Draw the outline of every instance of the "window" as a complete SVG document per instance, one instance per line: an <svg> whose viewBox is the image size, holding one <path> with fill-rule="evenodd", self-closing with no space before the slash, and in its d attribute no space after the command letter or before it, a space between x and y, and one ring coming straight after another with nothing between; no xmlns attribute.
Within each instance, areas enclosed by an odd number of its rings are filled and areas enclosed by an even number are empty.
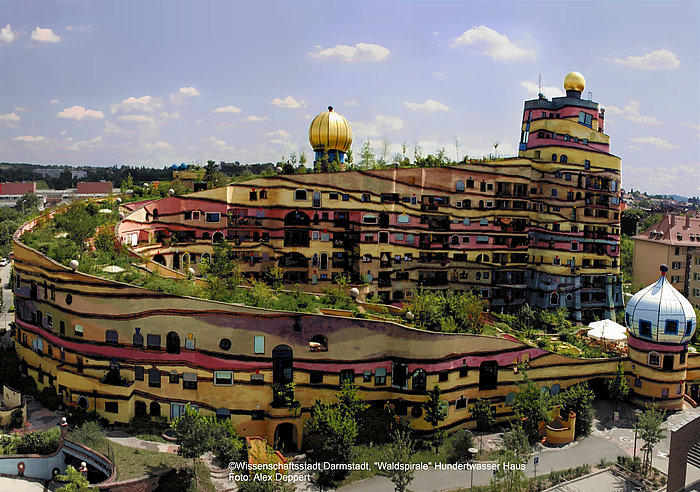
<svg viewBox="0 0 700 492"><path fill-rule="evenodd" d="M255 191L250 191L249 194L249 200L252 201L257 201L257 192Z"/></svg>
<svg viewBox="0 0 700 492"><path fill-rule="evenodd" d="M480 364L479 383L479 390L488 390L497 388L498 368L498 361L485 361Z"/></svg>
<svg viewBox="0 0 700 492"><path fill-rule="evenodd" d="M572 241L571 244L571 251L578 251L579 249L579 245L578 241Z"/></svg>
<svg viewBox="0 0 700 492"><path fill-rule="evenodd" d="M643 320L639 320L639 332L641 336L647 337L651 338L651 326L652 326L650 321Z"/></svg>
<svg viewBox="0 0 700 492"><path fill-rule="evenodd" d="M553 153L551 157L551 160L554 162L556 162L558 158L557 154Z"/></svg>
<svg viewBox="0 0 700 492"><path fill-rule="evenodd" d="M62 320L60 321L59 330L61 334L65 334L65 322Z"/></svg>
<svg viewBox="0 0 700 492"><path fill-rule="evenodd" d="M192 220L200 220L200 212L198 211L193 211L192 214Z"/></svg>
<svg viewBox="0 0 700 492"><path fill-rule="evenodd" d="M117 331L113 330L107 330L105 333L106 342L114 345L118 344L118 335Z"/></svg>
<svg viewBox="0 0 700 492"><path fill-rule="evenodd" d="M374 382L375 386L381 386L386 385L386 369L384 368L377 368L375 372L375 380Z"/></svg>
<svg viewBox="0 0 700 492"><path fill-rule="evenodd" d="M562 163L566 163L568 159L567 156L568 155L561 155L560 158L560 162Z"/></svg>
<svg viewBox="0 0 700 492"><path fill-rule="evenodd" d="M365 193L361 195L361 201L364 202L370 202L371 200L371 196L369 193Z"/></svg>
<svg viewBox="0 0 700 492"><path fill-rule="evenodd" d="M667 398L669 394L669 389L667 388L662 388L662 396L663 398Z"/></svg>
<svg viewBox="0 0 700 492"><path fill-rule="evenodd" d="M344 382L354 383L354 370L350 369L344 369L346 370L341 370L339 376L339 382L341 386Z"/></svg>
<svg viewBox="0 0 700 492"><path fill-rule="evenodd" d="M378 220L376 215L372 214L365 214L362 219L363 224L377 224Z"/></svg>
<svg viewBox="0 0 700 492"><path fill-rule="evenodd" d="M371 370L367 370L363 372L363 381L364 383L368 383L372 381L372 372Z"/></svg>
<svg viewBox="0 0 700 492"><path fill-rule="evenodd" d="M679 283L680 281L680 276L671 276L671 283Z"/></svg>
<svg viewBox="0 0 700 492"><path fill-rule="evenodd" d="M154 349L159 350L161 346L161 337L160 335L152 334L147 334L147 348L150 349Z"/></svg>
<svg viewBox="0 0 700 492"><path fill-rule="evenodd" d="M372 255L370 254L365 254L364 256L363 254L362 261L365 263L371 263L372 261Z"/></svg>
<svg viewBox="0 0 700 492"><path fill-rule="evenodd" d="M319 384L323 383L323 372L319 371L310 371L309 378L310 385L311 384Z"/></svg>
<svg viewBox="0 0 700 492"><path fill-rule="evenodd" d="M641 388L642 386L641 378L637 377L635 377L634 384L635 387Z"/></svg>
<svg viewBox="0 0 700 492"><path fill-rule="evenodd" d="M586 170L590 170L590 160L584 160L584 167Z"/></svg>
<svg viewBox="0 0 700 492"><path fill-rule="evenodd" d="M169 376L169 383L172 384L178 384L179 382L179 375L177 371L170 371Z"/></svg>
<svg viewBox="0 0 700 492"><path fill-rule="evenodd" d="M542 151L538 150L534 152L534 157L535 159L539 159L541 156L541 152Z"/></svg>
<svg viewBox="0 0 700 492"><path fill-rule="evenodd" d="M463 396L462 396L455 401L455 411L462 410L463 410L467 408L468 399Z"/></svg>
<svg viewBox="0 0 700 492"><path fill-rule="evenodd" d="M74 332L75 336L79 337L83 337L84 333L84 330L82 325L75 325L74 328Z"/></svg>
<svg viewBox="0 0 700 492"><path fill-rule="evenodd" d="M648 365L655 366L660 366L660 355L656 352L650 352L648 356Z"/></svg>
<svg viewBox="0 0 700 492"><path fill-rule="evenodd" d="M262 199L267 199L267 191L264 189L262 189L259 194L259 198Z"/></svg>
<svg viewBox="0 0 700 492"><path fill-rule="evenodd" d="M449 378L449 372L447 371L443 371L438 374L438 378L439 382L447 382Z"/></svg>
<svg viewBox="0 0 700 492"><path fill-rule="evenodd" d="M363 236L363 240L366 242L373 242L374 240L374 236L371 234L367 234Z"/></svg>
<svg viewBox="0 0 700 492"><path fill-rule="evenodd" d="M222 338L220 341L219 346L222 350L226 351L230 350L231 346L232 346L231 341L230 339L226 338Z"/></svg>
<svg viewBox="0 0 700 492"><path fill-rule="evenodd" d="M265 353L264 342L264 336L254 336L254 353L257 354L263 354Z"/></svg>
<svg viewBox="0 0 700 492"><path fill-rule="evenodd" d="M118 402L105 402L105 412L110 413L118 413L119 411L118 406Z"/></svg>
<svg viewBox="0 0 700 492"><path fill-rule="evenodd" d="M332 200L338 200L339 198L339 193L332 192L330 193L329 194L329 199Z"/></svg>
<svg viewBox="0 0 700 492"><path fill-rule="evenodd" d="M218 213L211 213L207 212L205 215L205 221L208 222L214 223L215 222L219 222L220 220L220 214Z"/></svg>
<svg viewBox="0 0 700 492"><path fill-rule="evenodd" d="M349 194L343 194L342 197L342 201L349 201Z"/></svg>
<svg viewBox="0 0 700 492"><path fill-rule="evenodd" d="M552 264L555 265L560 265L561 263L561 259L557 256L555 256L552 260Z"/></svg>
<svg viewBox="0 0 700 492"><path fill-rule="evenodd" d="M692 331L693 325L693 321L688 319L686 327L685 336L689 336Z"/></svg>
<svg viewBox="0 0 700 492"><path fill-rule="evenodd" d="M571 173L565 173L564 175L564 179L568 181L572 180L571 179ZM561 157L565 157L567 156L563 156Z"/></svg>
<svg viewBox="0 0 700 492"><path fill-rule="evenodd" d="M551 189L551 197L556 197L558 196L558 192L557 189L553 189L555 188Z"/></svg>
<svg viewBox="0 0 700 492"><path fill-rule="evenodd" d="M672 269L675 270L680 269L681 267L681 262L675 261L673 262L672 263ZM678 252L679 248L676 248L676 255L681 254Z"/></svg>
<svg viewBox="0 0 700 492"><path fill-rule="evenodd" d="M134 376L135 380L138 380L143 381L144 379L144 368L140 366L136 366L134 369Z"/></svg>
<svg viewBox="0 0 700 492"><path fill-rule="evenodd" d="M214 371L214 386L231 386L234 384L233 371Z"/></svg>
<svg viewBox="0 0 700 492"><path fill-rule="evenodd" d="M197 388L197 373L183 373L183 389L187 389L196 390Z"/></svg>
<svg viewBox="0 0 700 492"><path fill-rule="evenodd" d="M677 334L678 332L678 321L676 320L666 320L665 329L665 333L668 334Z"/></svg>
<svg viewBox="0 0 700 492"><path fill-rule="evenodd" d="M410 222L410 218L407 214L403 213L404 214L399 215L397 219L397 222L400 224L409 224Z"/></svg>
<svg viewBox="0 0 700 492"><path fill-rule="evenodd" d="M143 347L144 340L142 335L140 333L140 328L136 326L135 331L135 332L132 338L132 345L136 347Z"/></svg>
<svg viewBox="0 0 700 492"><path fill-rule="evenodd" d="M297 201L306 201L307 199L307 191L303 189L296 189L294 195L294 200Z"/></svg>
<svg viewBox="0 0 700 492"><path fill-rule="evenodd" d="M46 315L46 326L52 329L53 327L53 318L52 314L48 313Z"/></svg>
<svg viewBox="0 0 700 492"><path fill-rule="evenodd" d="M155 387L160 388L161 386L161 377L160 372L157 368L153 368L148 370L148 383L149 387Z"/></svg>
<svg viewBox="0 0 700 492"><path fill-rule="evenodd" d="M580 110L579 115L578 123L588 127L592 127L592 115L591 115Z"/></svg>

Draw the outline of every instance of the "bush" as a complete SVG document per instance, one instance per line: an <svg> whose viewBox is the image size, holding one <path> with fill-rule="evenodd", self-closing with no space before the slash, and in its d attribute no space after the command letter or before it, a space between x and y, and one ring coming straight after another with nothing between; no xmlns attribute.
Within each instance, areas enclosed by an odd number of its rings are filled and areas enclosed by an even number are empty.
<svg viewBox="0 0 700 492"><path fill-rule="evenodd" d="M15 429L21 428L24 422L24 417L23 413L21 409L15 409L11 414L11 418L9 426Z"/></svg>
<svg viewBox="0 0 700 492"><path fill-rule="evenodd" d="M632 457L625 455L619 455L617 458L617 463L621 466L635 473L641 473L642 469L642 462L641 458L637 457L632 458Z"/></svg>
<svg viewBox="0 0 700 492"><path fill-rule="evenodd" d="M38 399L48 410L55 411L57 410L62 402L61 397L57 394L56 389L52 386L47 386L39 392Z"/></svg>
<svg viewBox="0 0 700 492"><path fill-rule="evenodd" d="M474 447L474 436L469 430L463 429L456 432L452 438L452 448L449 452L447 458L449 463L455 463L466 462L472 459L472 453L469 452L469 448Z"/></svg>
<svg viewBox="0 0 700 492"><path fill-rule="evenodd" d="M358 426L358 434L356 444L383 444L392 442L392 435L393 431L397 425L395 415L391 410L380 407L369 407L359 413L357 420Z"/></svg>
<svg viewBox="0 0 700 492"><path fill-rule="evenodd" d="M212 451L220 465L225 467L231 462L237 462L244 461L246 457L245 447L242 440L237 435L233 423L229 420L224 420L216 422L212 429Z"/></svg>
<svg viewBox="0 0 700 492"><path fill-rule="evenodd" d="M55 452L58 448L58 442L60 435L60 429L56 427L46 431L33 431L22 435L20 440L16 447L15 454L32 454L47 455Z"/></svg>

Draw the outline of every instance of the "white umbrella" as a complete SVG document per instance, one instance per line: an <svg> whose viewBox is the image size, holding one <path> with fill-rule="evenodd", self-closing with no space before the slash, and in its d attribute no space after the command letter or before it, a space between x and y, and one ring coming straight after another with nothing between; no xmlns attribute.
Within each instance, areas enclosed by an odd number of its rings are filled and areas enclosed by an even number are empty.
<svg viewBox="0 0 700 492"><path fill-rule="evenodd" d="M105 209L101 209L97 212L105 214L113 213L114 212L110 209L104 208Z"/></svg>
<svg viewBox="0 0 700 492"><path fill-rule="evenodd" d="M592 328L587 333L588 336L596 338L614 341L626 340L627 336L625 327L609 319L599 320L588 325Z"/></svg>
<svg viewBox="0 0 700 492"><path fill-rule="evenodd" d="M118 266L114 265L110 265L103 268L102 271L109 273L119 273L124 271L124 269Z"/></svg>

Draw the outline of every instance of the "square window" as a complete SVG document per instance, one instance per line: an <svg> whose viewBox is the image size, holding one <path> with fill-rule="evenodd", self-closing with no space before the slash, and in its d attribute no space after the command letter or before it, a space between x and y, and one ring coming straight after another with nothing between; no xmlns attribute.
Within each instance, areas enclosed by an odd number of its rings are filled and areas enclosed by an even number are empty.
<svg viewBox="0 0 700 492"><path fill-rule="evenodd" d="M323 373L320 371L311 371L309 376L310 382L310 384L319 384L323 383Z"/></svg>
<svg viewBox="0 0 700 492"><path fill-rule="evenodd" d="M79 337L83 337L84 331L83 326L81 325L76 325L75 324L74 329L75 336Z"/></svg>
<svg viewBox="0 0 700 492"><path fill-rule="evenodd" d="M176 372L178 371L171 371L169 374L169 383L172 384L178 384L179 382L179 374Z"/></svg>
<svg viewBox="0 0 700 492"><path fill-rule="evenodd" d="M332 192L330 193L329 194L329 199L334 200L338 200L340 194Z"/></svg>
<svg viewBox="0 0 700 492"><path fill-rule="evenodd" d="M651 337L651 322L644 320L640 320L639 323L639 332L641 336L650 337Z"/></svg>
<svg viewBox="0 0 700 492"><path fill-rule="evenodd" d="M214 376L214 386L232 386L234 382L233 375L233 371L215 371Z"/></svg>
<svg viewBox="0 0 700 492"><path fill-rule="evenodd" d="M257 354L263 354L265 353L264 342L264 336L255 336L254 339L254 353Z"/></svg>
<svg viewBox="0 0 700 492"><path fill-rule="evenodd" d="M343 194L342 197L342 201L349 201L349 194Z"/></svg>
<svg viewBox="0 0 700 492"><path fill-rule="evenodd" d="M193 373L183 373L183 389L187 389L196 390L197 388L197 374Z"/></svg>
<svg viewBox="0 0 700 492"><path fill-rule="evenodd" d="M105 402L105 412L112 413L118 413L119 411L118 406L118 402Z"/></svg>
<svg viewBox="0 0 700 492"><path fill-rule="evenodd" d="M375 386L381 386L386 385L386 369L384 368L377 368L375 372Z"/></svg>
<svg viewBox="0 0 700 492"><path fill-rule="evenodd" d="M152 334L147 334L147 348L159 350L161 347L161 337L160 335Z"/></svg>
<svg viewBox="0 0 700 492"><path fill-rule="evenodd" d="M191 214L192 221L193 220L200 220L200 212L198 211L193 211Z"/></svg>
<svg viewBox="0 0 700 492"><path fill-rule="evenodd" d="M665 329L665 333L670 334L677 334L678 332L678 321L676 320L667 320L666 323Z"/></svg>
<svg viewBox="0 0 700 492"><path fill-rule="evenodd" d="M449 377L449 372L445 371L438 373L438 378L439 382L444 382L448 381Z"/></svg>
<svg viewBox="0 0 700 492"><path fill-rule="evenodd" d="M363 372L363 381L364 383L368 383L372 381L372 371L370 370L368 370Z"/></svg>
<svg viewBox="0 0 700 492"><path fill-rule="evenodd" d="M339 382L341 385L346 381L352 383L354 383L354 371L350 369L351 370L341 370L339 376Z"/></svg>
<svg viewBox="0 0 700 492"><path fill-rule="evenodd" d="M205 216L205 221L208 222L214 223L215 222L219 222L220 220L220 214L218 213L206 213Z"/></svg>
<svg viewBox="0 0 700 492"><path fill-rule="evenodd" d="M468 366L461 366L459 370L459 377L462 378L467 377L468 375Z"/></svg>
<svg viewBox="0 0 700 492"><path fill-rule="evenodd" d="M667 398L669 394L669 392L668 388L662 388L662 396L663 398Z"/></svg>

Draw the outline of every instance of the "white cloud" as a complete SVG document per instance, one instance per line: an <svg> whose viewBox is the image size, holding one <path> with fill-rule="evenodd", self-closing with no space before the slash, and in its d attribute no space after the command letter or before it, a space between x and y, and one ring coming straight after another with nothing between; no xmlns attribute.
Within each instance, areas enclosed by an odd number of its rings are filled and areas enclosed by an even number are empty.
<svg viewBox="0 0 700 492"><path fill-rule="evenodd" d="M231 105L228 106L220 107L212 111L215 113L240 113L243 111L239 108Z"/></svg>
<svg viewBox="0 0 700 492"><path fill-rule="evenodd" d="M120 103L110 104L110 113L116 113L117 111L132 112L137 111L150 112L162 107L162 101L158 98L153 97L149 95L145 95L138 98L132 96L125 99Z"/></svg>
<svg viewBox="0 0 700 492"><path fill-rule="evenodd" d="M633 68L647 70L670 70L680 68L680 62L674 53L665 49L658 49L645 54L641 56L629 56L625 59L615 58L612 60L606 58L607 61L612 61L617 64Z"/></svg>
<svg viewBox="0 0 700 492"><path fill-rule="evenodd" d="M81 150L95 148L100 147L102 143L102 139L101 136L98 136L93 139L75 142L70 148L69 150L79 151Z"/></svg>
<svg viewBox="0 0 700 492"><path fill-rule="evenodd" d="M164 119L171 119L169 120L179 119L183 118L181 114L178 112L174 112L170 113L166 112L160 112L160 117Z"/></svg>
<svg viewBox="0 0 700 492"><path fill-rule="evenodd" d="M696 132L696 134L700 139L700 125L696 123L684 122L681 123L682 126L686 126L690 128Z"/></svg>
<svg viewBox="0 0 700 492"><path fill-rule="evenodd" d="M403 121L400 117L377 114L373 122L352 122L351 125L357 135L368 137L378 137L384 135L388 132L397 131L403 128Z"/></svg>
<svg viewBox="0 0 700 492"><path fill-rule="evenodd" d="M350 107L354 107L358 104L356 100L345 101L345 106Z"/></svg>
<svg viewBox="0 0 700 492"><path fill-rule="evenodd" d="M155 124L154 117L145 115L129 114L131 115L123 115L118 117L116 121L139 124L146 124L151 125Z"/></svg>
<svg viewBox="0 0 700 492"><path fill-rule="evenodd" d="M679 146L671 144L667 141L657 137L650 136L646 137L633 137L628 140L638 144L647 144L662 150L669 150L679 148Z"/></svg>
<svg viewBox="0 0 700 492"><path fill-rule="evenodd" d="M56 104L60 101L57 99L52 99L50 102L50 104Z"/></svg>
<svg viewBox="0 0 700 492"><path fill-rule="evenodd" d="M278 131L271 132L266 135L271 136L278 136L282 137L287 138L291 136L287 131L283 130L276 130Z"/></svg>
<svg viewBox="0 0 700 492"><path fill-rule="evenodd" d="M15 141L21 141L27 143L37 143L42 142L46 139L45 138L44 136L32 136L29 135L25 136L19 136L12 139Z"/></svg>
<svg viewBox="0 0 700 492"><path fill-rule="evenodd" d="M263 121L268 119L266 116L262 117L256 116L254 115L250 115L245 118L245 121L254 122L258 122Z"/></svg>
<svg viewBox="0 0 700 492"><path fill-rule="evenodd" d="M404 102L404 106L415 112L421 112L432 113L440 111L443 112L448 112L451 110L444 103L431 99L427 99L424 103L410 102Z"/></svg>
<svg viewBox="0 0 700 492"><path fill-rule="evenodd" d="M542 86L542 92L546 97L550 98L557 97L561 97L565 95L565 91L561 87L553 86ZM539 93L540 89L538 85L532 82L528 81L521 81L521 87L527 90L527 92L535 95L535 96Z"/></svg>
<svg viewBox="0 0 700 492"><path fill-rule="evenodd" d="M87 109L82 106L75 105L65 109L57 114L56 117L61 118L80 120L85 118L92 119L103 119L104 115L102 111L98 110L93 110Z"/></svg>
<svg viewBox="0 0 700 492"><path fill-rule="evenodd" d="M71 25L69 25L66 27L66 31L71 31L75 28Z"/></svg>
<svg viewBox="0 0 700 492"><path fill-rule="evenodd" d="M30 39L34 41L41 42L56 43L60 41L61 37L57 35L49 28L41 28L37 26L31 34Z"/></svg>
<svg viewBox="0 0 700 492"><path fill-rule="evenodd" d="M432 76L436 78L442 78L440 79L446 78L446 76L443 72L437 71L436 72L432 72Z"/></svg>
<svg viewBox="0 0 700 492"><path fill-rule="evenodd" d="M0 114L0 122L2 122L5 126L9 127L14 128L18 125L15 124L20 120L20 117L14 112L10 113L4 114Z"/></svg>
<svg viewBox="0 0 700 492"><path fill-rule="evenodd" d="M199 96L202 94L194 87L191 86L187 87L183 87L179 88L178 92L170 95L170 99L173 103L178 104L184 104L184 99L186 98Z"/></svg>
<svg viewBox="0 0 700 492"><path fill-rule="evenodd" d="M16 35L13 32L9 23L6 26L1 29L0 30L0 41L7 43L11 43L16 39Z"/></svg>
<svg viewBox="0 0 700 492"><path fill-rule="evenodd" d="M651 125L659 125L663 123L650 116L646 116L639 114L639 107L640 103L638 101L630 100L624 108L620 108L615 106L609 106L606 108L607 112L616 115L622 115L627 120L636 123Z"/></svg>
<svg viewBox="0 0 700 492"><path fill-rule="evenodd" d="M175 149L167 142L161 140L151 144L147 143L142 146L146 153L160 152L163 153L172 153Z"/></svg>
<svg viewBox="0 0 700 492"><path fill-rule="evenodd" d="M324 59L336 58L341 61L346 62L378 62L387 58L390 54L390 50L377 44L359 42L355 46L341 45L337 45L332 48L323 48L319 45L315 45L315 52L309 52L309 55L315 58Z"/></svg>
<svg viewBox="0 0 700 492"><path fill-rule="evenodd" d="M31 111L31 109L26 107L16 106L14 107L14 111L21 112L26 112Z"/></svg>
<svg viewBox="0 0 700 492"><path fill-rule="evenodd" d="M58 134L62 136L67 134L67 131L65 130L62 131Z"/></svg>
<svg viewBox="0 0 700 492"><path fill-rule="evenodd" d="M275 98L271 101L271 105L272 104L283 108L294 109L307 105L305 101L297 102L292 96L287 96L285 99Z"/></svg>
<svg viewBox="0 0 700 492"><path fill-rule="evenodd" d="M527 50L512 42L506 35L502 34L495 30L485 26L481 25L472 28L466 31L460 36L454 39L450 45L451 47L464 46L468 46L478 43L485 43L487 47L483 54L487 55L499 60L520 58L525 58L534 56L534 50Z"/></svg>
<svg viewBox="0 0 700 492"><path fill-rule="evenodd" d="M208 145L209 148L213 148L216 151L221 153L226 152L232 152L236 149L232 146L229 146L224 140L220 140L213 136L209 136L209 137L203 141Z"/></svg>

